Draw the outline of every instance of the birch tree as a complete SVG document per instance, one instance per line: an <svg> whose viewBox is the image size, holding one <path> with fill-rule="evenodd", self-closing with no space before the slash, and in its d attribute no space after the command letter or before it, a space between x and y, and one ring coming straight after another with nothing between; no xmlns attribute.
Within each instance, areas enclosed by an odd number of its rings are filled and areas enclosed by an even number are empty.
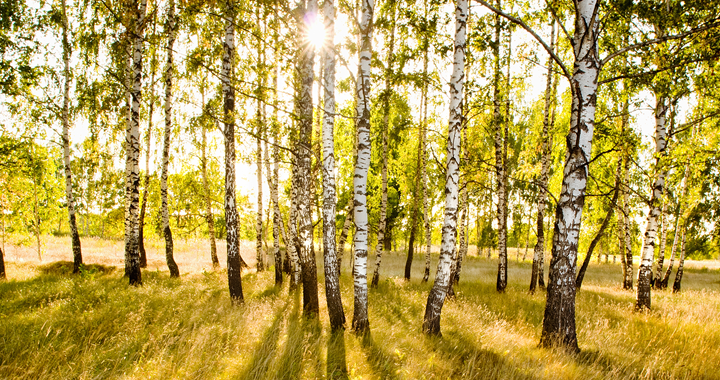
<svg viewBox="0 0 720 380"><path fill-rule="evenodd" d="M381 156L381 194L380 217L376 249L376 260L374 272L371 284L373 288L377 288L379 281L379 273L382 257L384 253L384 240L386 231L388 195L387 193L388 185L388 136L390 125L389 121L390 107L390 101L392 86L393 65L395 59L394 55L395 33L395 12L396 6L394 1L391 1L391 19L390 34L388 44L388 54L385 73L385 88L382 101L383 103L383 120L381 130L382 147Z"/></svg>
<svg viewBox="0 0 720 380"><path fill-rule="evenodd" d="M312 193L313 183L311 170L312 162L312 146L311 141L312 135L313 113L312 90L314 79L314 47L307 41L302 41L299 50L299 69L298 124L298 138L296 146L297 174L297 182L296 193L297 199L298 235L300 246L300 263L302 267L303 297L303 315L315 315L319 312L317 281L317 269L313 246L312 201L314 197ZM298 24L303 32L302 36L309 36L309 30L311 23L317 20L317 0L302 0L299 5L302 12Z"/></svg>
<svg viewBox="0 0 720 380"><path fill-rule="evenodd" d="M367 197L367 179L371 156L370 122L371 65L373 26L374 0L361 0L361 18L359 26L360 36L360 48L358 54L358 73L356 85L356 97L357 133L358 155L354 171L353 185L354 191L354 218L356 229L354 240L354 264L353 268L354 288L354 312L352 324L352 328L355 332L363 333L369 330L368 312L367 265L369 227L368 222Z"/></svg>
<svg viewBox="0 0 720 380"><path fill-rule="evenodd" d="M641 310L645 308L650 309L651 305L651 285L652 270L657 232L658 218L660 216L661 208L660 202L664 192L666 171L663 166L663 159L665 154L667 143L667 135L666 126L668 107L668 99L662 95L656 93L655 122L655 179L653 185L650 203L650 209L648 214L638 275L638 280L635 310Z"/></svg>
<svg viewBox="0 0 720 380"><path fill-rule="evenodd" d="M72 181L72 173L70 163L70 137L69 133L70 125L70 89L71 73L70 62L72 51L72 47L68 36L71 32L67 14L66 0L62 0L61 3L63 59L63 91L62 122L63 130L62 134L63 150L63 158L65 178L65 192L68 211L69 223L73 256L73 273L78 273L83 262L82 257L81 245L76 222L75 208Z"/></svg>
<svg viewBox="0 0 720 380"><path fill-rule="evenodd" d="M323 6L325 37L323 46L324 74L323 81L324 97L323 124L322 128L323 160L322 170L323 174L323 238L324 260L325 288L330 324L333 331L343 328L345 324L345 318L339 284L339 276L335 237L336 233L335 216L336 210L335 157L334 125L335 103L335 55L334 32L335 9L333 0L325 0Z"/></svg>
<svg viewBox="0 0 720 380"><path fill-rule="evenodd" d="M236 5L234 0L226 0L223 4L222 14L224 25L223 53L220 80L222 84L225 157L225 195L224 200L226 228L228 282L231 301L234 304L239 304L244 302L241 277L241 259L239 251L238 218L235 189L235 162L236 158L235 145L235 90L233 85L234 71Z"/></svg>
<svg viewBox="0 0 720 380"><path fill-rule="evenodd" d="M533 294L538 284L542 290L545 286L544 277L545 230L544 225L545 211L548 195L549 173L553 141L552 129L554 128L555 110L555 95L556 83L553 82L553 75L554 61L551 55L548 58L548 68L546 81L545 98L543 121L541 155L541 167L539 189L537 204L537 217L536 221L537 235L537 240L534 250L530 285L529 292ZM554 19L551 23L550 49L555 52L555 22Z"/></svg>
<svg viewBox="0 0 720 380"><path fill-rule="evenodd" d="M128 59L128 64L132 63L132 70L127 70L131 77L127 83L129 92L128 113L125 147L126 152L125 183L126 200L125 215L125 274L129 279L130 285L142 285L142 278L138 245L139 235L139 141L140 137L139 128L139 113L141 97L143 50L145 19L147 0L141 0L132 4L129 12L132 18L129 25L131 29L127 31L129 45L131 42L132 59Z"/></svg>
<svg viewBox="0 0 720 380"><path fill-rule="evenodd" d="M168 174L170 141L172 130L173 83L173 50L176 37L176 26L175 5L174 0L168 0L165 31L167 38L166 52L167 58L164 75L165 95L165 105L164 105L165 117L161 181L161 208L166 260L170 273L170 277L179 277L179 270L177 265L174 260L174 249L172 233L169 223L168 196Z"/></svg>
<svg viewBox="0 0 720 380"><path fill-rule="evenodd" d="M457 0L455 10L455 24L454 47L452 75L450 82L450 100L449 123L447 146L445 197L445 207L440 258L438 263L437 272L433 286L428 297L422 329L425 334L434 335L440 335L440 321L441 311L448 289L451 284L451 257L454 253L457 230L457 217L459 172L461 137L463 92L466 37L466 25L468 10L468 0Z"/></svg>

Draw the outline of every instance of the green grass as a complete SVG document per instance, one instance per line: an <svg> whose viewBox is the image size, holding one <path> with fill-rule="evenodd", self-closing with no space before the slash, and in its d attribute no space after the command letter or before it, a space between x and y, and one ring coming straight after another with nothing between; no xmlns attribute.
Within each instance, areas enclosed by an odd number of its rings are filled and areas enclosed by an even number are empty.
<svg viewBox="0 0 720 380"><path fill-rule="evenodd" d="M581 354L571 355L557 350L537 349L545 300L544 293L526 294L530 264L510 261L508 290L504 295L495 292L496 260L470 258L465 262L457 299L447 301L442 311L442 338L425 337L420 330L429 284L419 283L425 258L420 257L414 262L413 281L406 283L401 279L404 262L402 254L385 256L380 287L369 292L371 334L359 337L349 332L330 334L322 284L320 317L303 319L301 293L288 294L287 284L279 289L273 286L273 272L247 273L242 277L246 303L237 307L230 306L225 271L184 274L181 279L170 279L166 271L144 271L144 287L129 287L119 268L88 264L81 275L71 275L69 263L53 263L45 266L8 262L9 271L18 277L0 284L0 378L34 379L109 378L140 379L295 379L299 378L428 379L468 378L491 379L720 379L720 272L715 269L687 269L681 295L654 291L652 312L633 313L634 293L620 290L621 272L619 265L592 263L577 299L577 323ZM352 318L352 286L346 253L341 286L348 326Z"/></svg>

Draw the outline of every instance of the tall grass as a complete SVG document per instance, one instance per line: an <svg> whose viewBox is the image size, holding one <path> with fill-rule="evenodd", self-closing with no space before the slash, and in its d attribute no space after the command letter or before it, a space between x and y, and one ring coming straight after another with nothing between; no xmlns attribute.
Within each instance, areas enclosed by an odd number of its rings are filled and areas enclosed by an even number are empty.
<svg viewBox="0 0 720 380"><path fill-rule="evenodd" d="M349 332L331 334L323 293L319 318L303 319L301 292L289 294L287 287L275 288L273 271L243 274L246 303L236 308L229 304L226 271L184 273L180 280L170 279L167 271L145 270L143 287L129 287L119 271L110 266L88 265L80 275L70 275L70 265L8 262L10 280L0 284L0 378L19 379L121 378L126 379L292 379L304 378L399 379L461 378L504 379L720 379L720 271L713 269L687 269L682 293L654 292L652 312L633 313L634 293L621 290L621 266L592 263L577 299L578 338L582 352L578 355L538 348L545 298L544 294L527 295L530 264L510 261L508 290L504 295L495 292L496 260L470 257L465 264L456 299L447 301L442 311L442 338L425 337L419 330L430 284L419 284L425 260L420 256L413 266L413 281L401 280L405 256L394 253L383 259L381 286L369 292L370 335L357 336ZM352 285L346 256L341 283L343 300L348 321L352 315Z"/></svg>

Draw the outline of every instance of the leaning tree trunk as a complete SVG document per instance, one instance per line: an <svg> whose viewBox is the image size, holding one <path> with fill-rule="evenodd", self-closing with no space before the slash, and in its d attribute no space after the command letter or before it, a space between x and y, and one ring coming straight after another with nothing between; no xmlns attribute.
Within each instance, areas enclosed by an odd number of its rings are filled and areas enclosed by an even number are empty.
<svg viewBox="0 0 720 380"><path fill-rule="evenodd" d="M297 211L299 222L300 263L302 268L303 298L303 315L316 315L319 310L317 282L317 270L313 244L312 204L313 196L313 178L311 178L312 150L312 135L313 113L312 91L314 79L314 51L312 45L303 43L300 48L299 67L300 85L298 102L299 117L298 124L298 137L296 153L297 157L297 190L298 206ZM307 32L307 20L315 20L317 13L317 0L309 0L306 4L301 0L301 6L303 16L298 21L303 31Z"/></svg>
<svg viewBox="0 0 720 380"><path fill-rule="evenodd" d="M637 293L635 310L651 309L651 289L652 271L657 232L658 218L661 212L661 200L664 190L665 172L663 158L665 154L667 142L666 123L666 116L668 109L667 98L658 95L655 113L656 124L655 139L655 153L656 157L655 168L657 177L654 182L650 206L644 238L641 260L638 275Z"/></svg>
<svg viewBox="0 0 720 380"><path fill-rule="evenodd" d="M591 159L591 146L594 129L597 92L597 81L600 69L597 40L599 22L596 12L596 0L588 0L576 3L576 18L573 42L573 50L575 54L574 71L571 81L573 93L570 127L567 137L567 151L561 192L556 209L556 217L553 236L552 258L550 263L549 280L540 345L544 347L559 346L575 352L579 351L575 325L575 277L577 262L577 254L588 173L588 165Z"/></svg>
<svg viewBox="0 0 720 380"><path fill-rule="evenodd" d="M661 217L661 232L659 248L658 255L657 274L652 278L652 288L658 288L659 286L660 280L663 267L665 251L666 251L667 233L667 203L663 198L662 202Z"/></svg>
<svg viewBox="0 0 720 380"><path fill-rule="evenodd" d="M130 89L131 104L128 104L130 114L126 131L126 181L125 185L126 195L125 226L125 273L131 285L142 285L142 276L140 266L140 258L138 245L139 233L139 155L140 148L139 115L141 98L144 31L147 0L141 0L138 5L132 6L131 13L134 17L131 23L132 33L128 33L132 46L132 85Z"/></svg>
<svg viewBox="0 0 720 380"><path fill-rule="evenodd" d="M687 226L683 226L682 233L681 251L678 265L678 269L676 275L673 286L673 293L680 292L681 288L681 283L683 275L683 271L684 263L686 252L686 232Z"/></svg>
<svg viewBox="0 0 720 380"><path fill-rule="evenodd" d="M165 121L161 183L161 206L163 230L165 241L166 260L170 273L170 277L179 277L180 275L178 267L174 259L173 253L173 240L169 222L168 200L167 199L168 186L167 182L168 178L169 153L171 129L172 125L173 79L173 47L176 36L176 21L174 0L170 0L168 4L166 32L168 36L166 51L167 59L164 78L165 82Z"/></svg>
<svg viewBox="0 0 720 380"><path fill-rule="evenodd" d="M393 70L394 56L395 28L395 4L393 1L392 6L392 21L391 32L389 40L387 69L385 73L385 90L383 102L383 123L381 132L382 138L382 156L381 177L382 181L381 188L381 196L380 219L377 237L375 270L372 278L371 287L376 288L379 283L379 271L384 250L384 242L387 224L386 218L387 214L387 203L388 199L387 190L388 143L390 103Z"/></svg>
<svg viewBox="0 0 720 380"><path fill-rule="evenodd" d="M622 165L622 157L620 157L618 161L618 166L616 172L616 176L615 187L608 211L597 233L591 242L576 279L575 285L577 290L580 289L587 269L589 265L594 249L604 235L604 232L608 225L614 213L619 193L620 183L620 177ZM598 257L600 256L601 252Z"/></svg>
<svg viewBox="0 0 720 380"><path fill-rule="evenodd" d="M529 292L534 293L537 285L544 289L544 273L543 273L545 246L545 233L544 225L545 211L548 193L549 173L552 150L552 131L554 119L551 115L551 112L554 117L555 94L555 86L553 86L553 74L554 60L550 56L548 59L548 68L545 95L544 116L543 123L542 138L541 169L537 209L537 218L536 222L537 234L537 240L534 251ZM555 21L551 22L551 51L555 50Z"/></svg>
<svg viewBox="0 0 720 380"><path fill-rule="evenodd" d="M325 0L323 8L325 33L326 40L323 48L324 68L323 86L324 90L324 106L322 131L323 159L322 167L323 175L323 237L324 259L325 289L331 330L335 331L345 327L345 316L342 303L339 282L339 273L337 269L337 257L335 236L336 232L335 218L336 212L336 196L334 146L335 83L335 63L334 30L335 7L333 0Z"/></svg>
<svg viewBox="0 0 720 380"><path fill-rule="evenodd" d="M69 117L70 89L71 72L70 67L71 45L68 38L68 33L70 28L66 8L66 1L62 0L61 4L62 8L62 32L63 54L64 69L63 70L64 81L63 86L63 105L62 114L63 136L63 154L65 178L66 201L68 210L69 222L71 237L73 257L73 273L79 273L80 267L83 263L82 258L81 245L76 222L74 199L72 188L72 174L70 164L70 141L69 132L70 124Z"/></svg>
<svg viewBox="0 0 720 380"><path fill-rule="evenodd" d="M440 255L435 281L428 297L422 329L424 333L432 335L440 335L440 321L441 311L448 289L451 284L451 258L454 254L457 231L457 216L460 152L461 140L462 109L466 36L466 24L468 9L468 0L457 0L455 11L455 29L453 69L450 84L450 91L449 130L447 142L447 148L445 198L445 208Z"/></svg>
<svg viewBox="0 0 720 380"><path fill-rule="evenodd" d="M221 71L221 77L223 100L225 159L225 197L224 202L226 225L227 258L228 278L230 296L232 304L239 304L244 302L241 277L241 267L242 259L239 252L238 217L235 188L236 184L235 171L236 152L235 147L235 90L232 82L234 74L235 32L235 4L233 0L226 0L223 17L225 24L224 28L225 34L223 44L223 55Z"/></svg>
<svg viewBox="0 0 720 380"><path fill-rule="evenodd" d="M690 174L690 167L686 164L684 171L682 190L681 196L679 200L678 208L675 215L675 224L673 244L671 248L671 254L669 264L660 282L659 288L663 289L667 288L672 271L677 250L677 245L680 238L679 234L680 223L682 212L681 212L686 198L688 186L687 178Z"/></svg>
<svg viewBox="0 0 720 380"><path fill-rule="evenodd" d="M206 212L205 218L208 225L208 232L210 244L211 261L214 269L219 268L219 260L217 254L217 250L215 237L214 218L212 211L210 192L208 183L207 172L207 157L206 153L207 147L207 138L204 124L201 128L202 138L201 167L201 171L203 183L203 190ZM205 104L203 95L203 105Z"/></svg>
<svg viewBox="0 0 720 380"><path fill-rule="evenodd" d="M354 286L354 312L352 324L352 328L355 332L363 333L369 330L368 312L367 263L369 226L368 221L367 198L367 180L371 157L370 120L371 66L374 0L361 0L362 4L361 9L359 62L356 91L357 95L356 113L358 118L357 123L358 158L355 166L353 183L354 191L354 218L356 229L354 240L354 264L353 268Z"/></svg>

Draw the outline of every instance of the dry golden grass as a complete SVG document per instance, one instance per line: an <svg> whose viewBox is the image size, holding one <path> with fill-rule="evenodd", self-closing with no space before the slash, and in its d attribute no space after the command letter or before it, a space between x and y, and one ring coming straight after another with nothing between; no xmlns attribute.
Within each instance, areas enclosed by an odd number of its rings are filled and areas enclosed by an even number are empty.
<svg viewBox="0 0 720 380"><path fill-rule="evenodd" d="M178 280L170 279L162 261L162 242L154 242L150 251L151 267L144 272L144 287L129 287L112 265L122 266L122 243L84 240L86 263L94 263L82 275L71 276L68 265L36 263L32 249L26 254L9 246L8 281L0 284L0 378L40 379L91 378L155 379L302 379L323 378L381 379L442 379L453 378L504 379L720 379L720 275L715 262L698 262L686 271L681 294L653 291L653 312L633 313L634 293L620 289L621 273L619 265L592 263L577 299L577 322L581 353L577 355L537 348L545 299L544 294L527 295L530 262L517 263L511 253L508 293L498 295L495 290L496 259L469 257L465 264L457 299L446 301L442 316L442 339L423 336L420 326L430 284L420 284L425 258L415 257L412 282L401 280L405 254L390 254L384 258L380 287L369 291L370 335L360 337L348 332L331 334L322 290L319 318L303 319L300 293L289 294L286 286L274 288L272 272L246 272L242 278L246 301L241 307L230 307L225 271L211 271L204 241L176 241L177 257L183 276ZM352 318L352 284L346 252L341 284L348 325ZM62 242L55 243L48 239L46 259L70 260L69 253L61 253ZM250 263L254 252L253 244L248 242L242 256Z"/></svg>

